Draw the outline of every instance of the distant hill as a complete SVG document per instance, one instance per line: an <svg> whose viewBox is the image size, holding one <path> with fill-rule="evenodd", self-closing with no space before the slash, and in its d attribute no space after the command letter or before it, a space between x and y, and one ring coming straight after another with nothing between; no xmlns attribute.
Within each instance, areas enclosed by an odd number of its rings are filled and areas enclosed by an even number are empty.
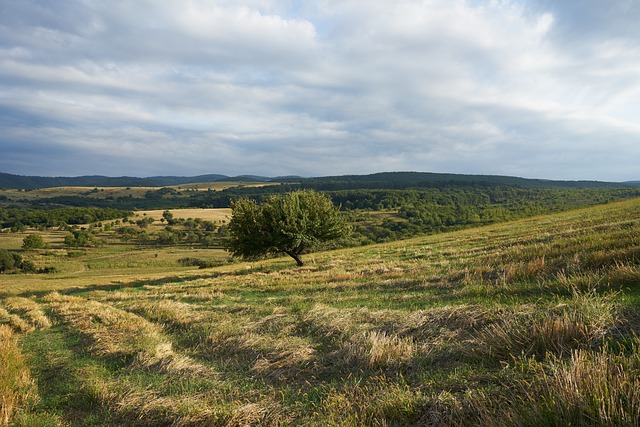
<svg viewBox="0 0 640 427"><path fill-rule="evenodd" d="M74 177L50 177L24 176L0 173L0 188L32 189L68 186L83 187L158 187L203 182L213 182L223 180L229 177L219 174L213 174L190 177L166 176L159 176L143 178L129 177L86 176Z"/></svg>
<svg viewBox="0 0 640 427"><path fill-rule="evenodd" d="M326 191L344 189L397 189L450 186L475 186L500 185L515 186L523 188L613 188L634 187L640 185L639 183L623 183L592 181L571 181L532 179L505 176L452 174L446 173L412 172L384 172L367 175L351 175L310 178L302 181L303 185Z"/></svg>
<svg viewBox="0 0 640 427"><path fill-rule="evenodd" d="M367 175L351 175L304 178L296 176L270 177L251 175L243 175L232 177L219 174L211 174L188 177L172 176L156 176L143 178L131 177L82 176L78 177L50 177L24 176L0 173L0 188L30 189L69 186L94 187L160 187L193 183L224 181L255 182L278 182L301 183L303 187L327 191L349 189L397 189L454 186L470 186L503 185L516 186L524 188L619 188L640 186L640 181L624 182L620 183L595 181L569 181L534 179L504 176L486 175L474 175L420 172L384 172Z"/></svg>

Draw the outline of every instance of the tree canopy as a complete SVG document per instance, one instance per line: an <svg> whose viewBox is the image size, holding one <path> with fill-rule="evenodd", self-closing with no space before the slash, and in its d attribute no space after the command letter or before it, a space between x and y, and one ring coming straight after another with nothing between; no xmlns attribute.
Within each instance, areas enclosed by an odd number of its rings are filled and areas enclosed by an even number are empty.
<svg viewBox="0 0 640 427"><path fill-rule="evenodd" d="M7 270L9 270L15 267L15 258L8 250L4 249L0 249L0 273L2 273Z"/></svg>
<svg viewBox="0 0 640 427"><path fill-rule="evenodd" d="M26 250L46 248L46 244L42 236L38 234L28 234L23 240L22 248Z"/></svg>
<svg viewBox="0 0 640 427"><path fill-rule="evenodd" d="M235 256L253 258L273 254L284 253L292 257L299 267L303 265L300 255L306 251L311 250L321 243L344 237L348 233L348 228L339 210L333 204L329 197L311 190L306 190L277 195L273 195L260 205L249 199L240 199L232 203L232 217L229 223L229 239L227 248Z"/></svg>

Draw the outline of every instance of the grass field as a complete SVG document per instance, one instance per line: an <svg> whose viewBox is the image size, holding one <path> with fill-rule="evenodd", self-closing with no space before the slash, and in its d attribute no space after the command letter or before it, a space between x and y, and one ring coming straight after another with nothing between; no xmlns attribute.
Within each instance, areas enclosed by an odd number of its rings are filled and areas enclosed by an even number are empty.
<svg viewBox="0 0 640 427"><path fill-rule="evenodd" d="M212 208L210 209L169 209L168 211L172 213L175 218L183 219L194 218L198 218L216 223L228 222L231 217L231 208ZM161 219L165 210L144 210L144 211L135 211L136 216L150 217L157 221Z"/></svg>
<svg viewBox="0 0 640 427"><path fill-rule="evenodd" d="M50 249L36 254L60 269L52 275L0 275L0 356L3 368L0 375L0 425L35 426L243 426L248 425L371 426L413 425L490 426L638 425L640 421L640 222L640 199L525 220L384 244L305 255L306 267L296 268L288 258L229 264L205 270L179 267L177 260L184 256L227 258L223 251L181 248L139 250L123 244L91 249L74 259Z"/></svg>

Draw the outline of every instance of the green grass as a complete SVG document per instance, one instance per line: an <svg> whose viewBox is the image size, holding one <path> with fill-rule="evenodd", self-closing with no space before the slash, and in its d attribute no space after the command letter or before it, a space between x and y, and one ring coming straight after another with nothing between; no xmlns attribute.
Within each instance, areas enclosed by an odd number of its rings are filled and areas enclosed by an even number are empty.
<svg viewBox="0 0 640 427"><path fill-rule="evenodd" d="M114 426L123 425L239 425L383 426L398 425L637 425L640 402L640 343L637 338L640 321L640 199L508 223L377 245L306 255L307 266L298 269L286 258L233 264L202 270L179 267L177 260L186 257L222 259L223 251L180 248L135 250L124 244L91 249L78 258L42 251L37 255L55 260L61 271L50 276L2 275L0 282L0 325L20 339L11 344L23 357L36 398L17 404L11 416L16 425Z"/></svg>

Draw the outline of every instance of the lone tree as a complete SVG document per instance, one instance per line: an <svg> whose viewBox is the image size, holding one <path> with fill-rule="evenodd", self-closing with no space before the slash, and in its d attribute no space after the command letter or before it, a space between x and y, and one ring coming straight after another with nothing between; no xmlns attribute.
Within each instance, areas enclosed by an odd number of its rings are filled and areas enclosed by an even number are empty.
<svg viewBox="0 0 640 427"><path fill-rule="evenodd" d="M320 243L337 239L346 235L349 229L339 211L332 203L329 197L311 190L304 190L269 197L261 206L249 199L241 199L232 203L232 217L228 226L230 237L226 248L234 255L246 258L254 258L272 254L284 253L292 257L299 267L303 265L300 255L305 251L313 249Z"/></svg>

